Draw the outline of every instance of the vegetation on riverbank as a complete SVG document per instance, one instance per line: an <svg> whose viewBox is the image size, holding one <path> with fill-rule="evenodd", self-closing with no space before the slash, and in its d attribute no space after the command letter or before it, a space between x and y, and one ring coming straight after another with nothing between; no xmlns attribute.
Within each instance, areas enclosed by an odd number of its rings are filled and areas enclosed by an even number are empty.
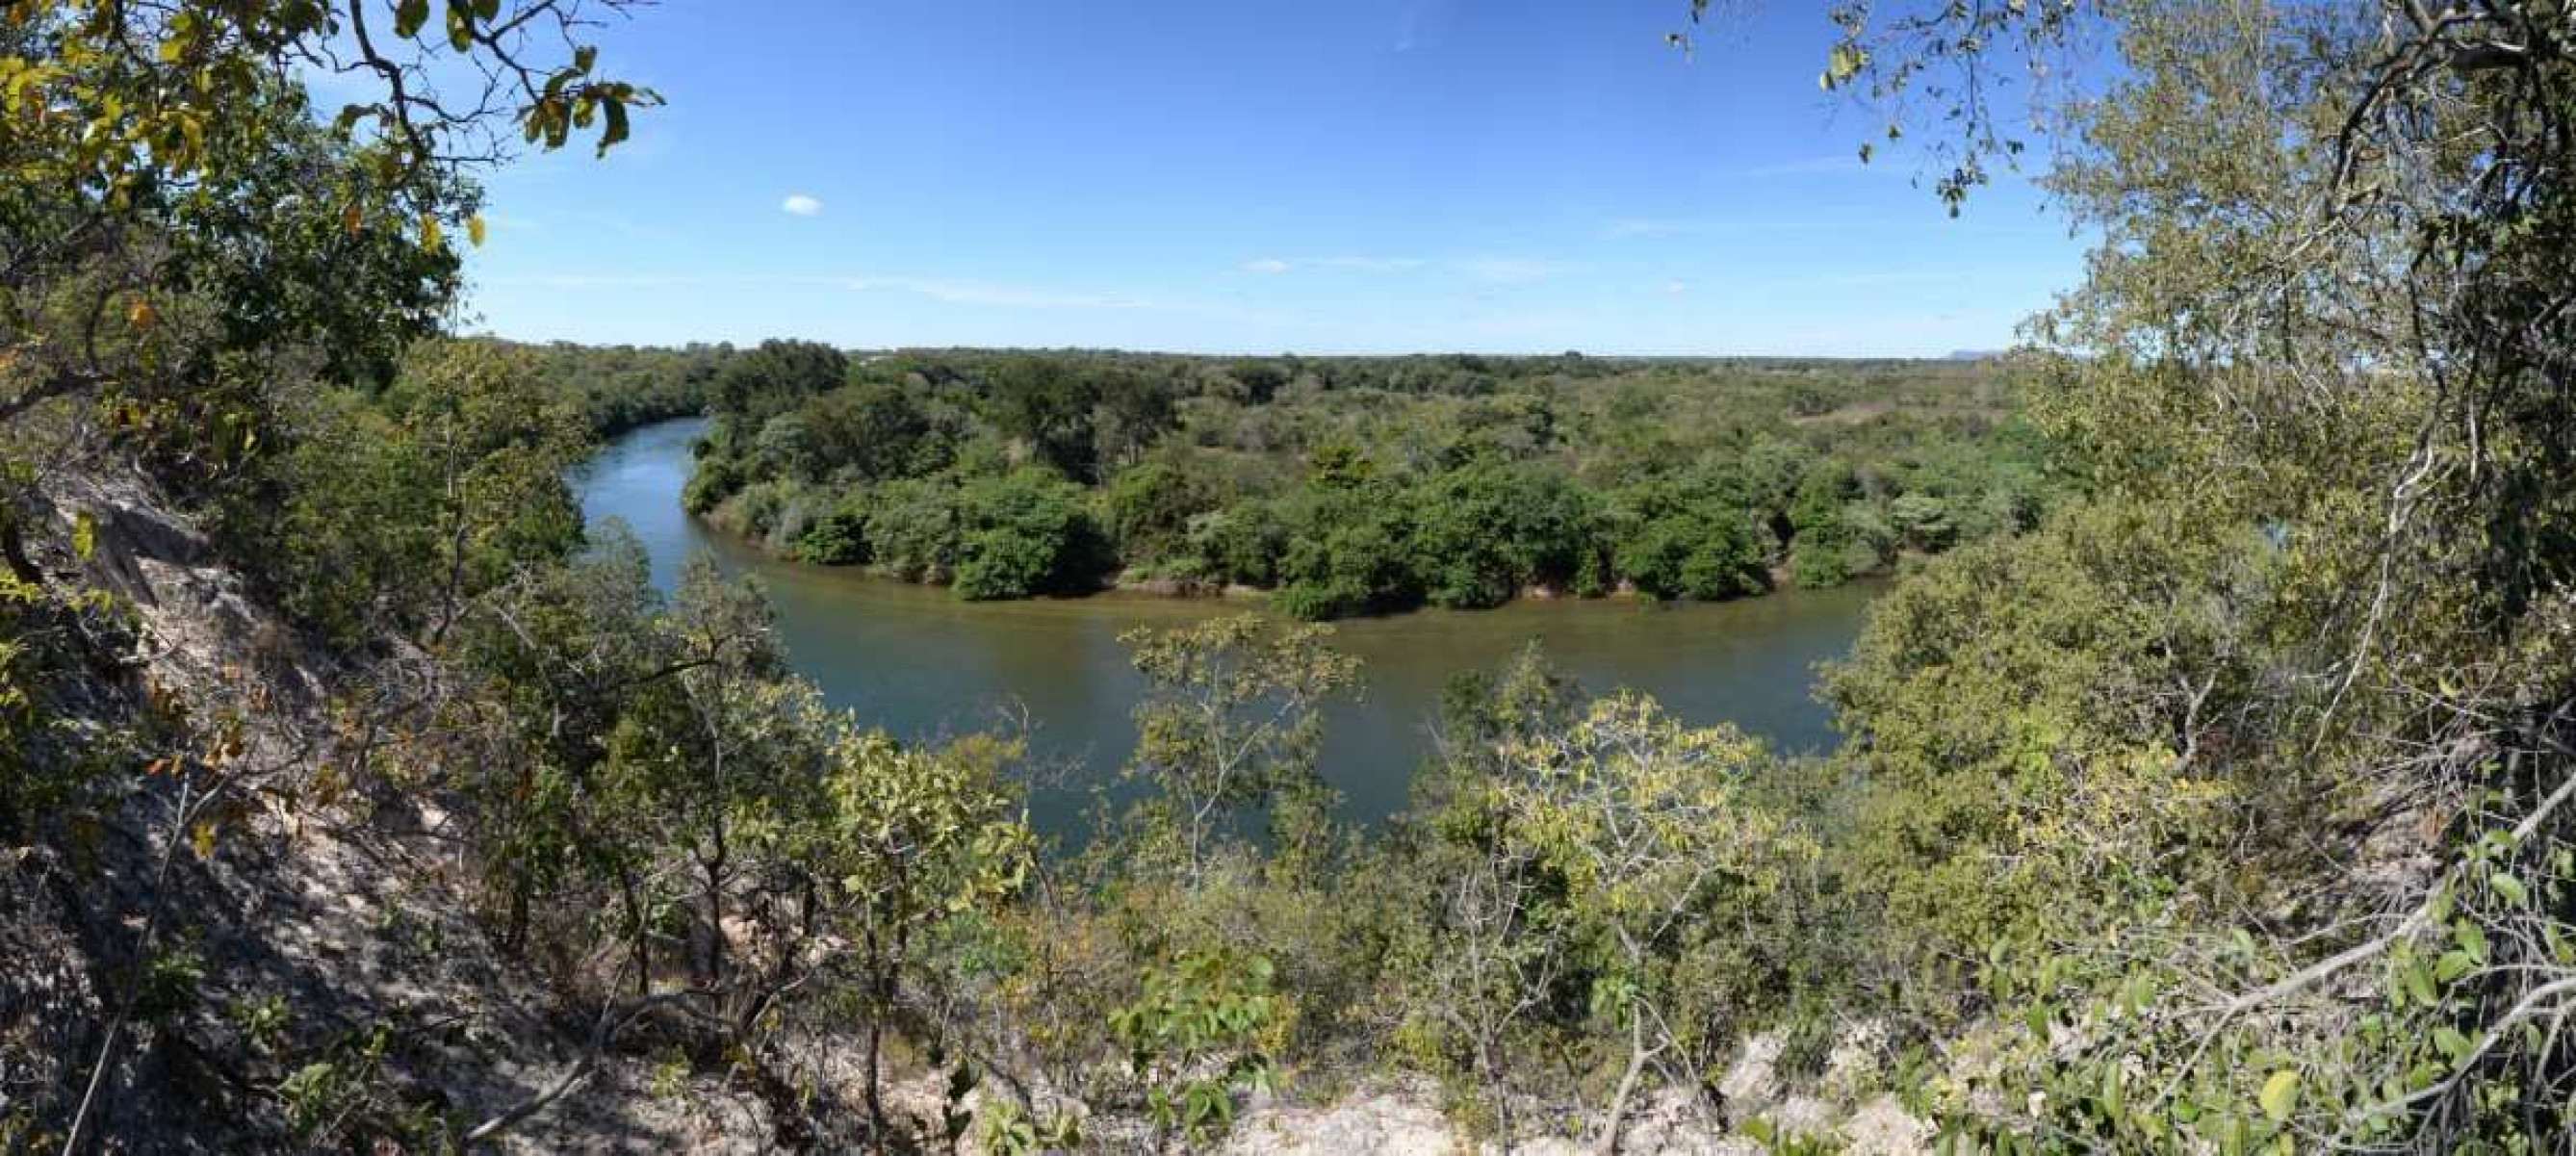
<svg viewBox="0 0 2576 1156"><path fill-rule="evenodd" d="M1389 1072L1429 1082L1468 1134L1618 1146L1641 1099L1781 1152L1841 1142L1758 1112L1721 1072L1748 1033L1767 1030L1790 1071L1854 1070L1950 1152L2547 1152L2576 1125L2576 609L2575 18L2559 3L1927 3L1846 15L1824 83L1950 103L1954 200L2017 147L1972 86L1986 66L2116 52L2120 68L2052 111L2051 190L2103 242L2084 282L2035 323L2031 414L2072 484L2032 525L1964 544L1898 580L1827 689L1849 742L1825 760L1785 761L1730 729L1682 727L1644 699L1568 687L1538 654L1455 685L1412 813L1370 835L1336 828L1315 765L1324 710L1364 679L1321 626L1238 618L1128 640L1148 687L1128 768L1141 796L1070 861L1035 853L1012 734L899 745L794 678L759 593L700 566L664 598L629 540L581 526L562 473L623 408L548 382L535 350L441 339L479 203L459 161L480 115L539 143L616 142L653 96L602 73L565 4L177 0L0 7L0 317L0 1027L0 1150L454 1150L472 1147L1206 1149L1261 1087L1310 1096ZM1262 507L1305 532L1281 548L1283 603L1317 613L1509 589L1547 567L1728 577L1781 493L1754 450L1779 427L1620 417L1632 372L1657 406L1694 396L1661 365L1612 369L1602 390L1397 388L1395 370L1474 371L1445 360L1354 363L1378 385L1326 389L1283 375L1266 401L1175 392L1168 427L1100 415L1156 412L1153 367L1020 358L853 384L832 351L783 343L728 358L713 378L726 421L714 463L761 464L702 501L742 512L864 479L857 543L998 595L1085 571L1072 526L1204 564L1206 518ZM372 53L384 38L486 65L357 75L491 79L445 104L401 84L325 126L297 80L321 54ZM1569 559L1524 511L1581 510L1586 492L1631 518ZM1888 435L1915 452L1964 436L1972 464L2012 460L1937 422ZM1211 505L1159 499L1242 476Z"/></svg>
<svg viewBox="0 0 2576 1156"><path fill-rule="evenodd" d="M1108 579L1175 590L1267 589L1281 613L1314 620L1422 606L1490 607L1531 589L1590 597L1628 588L1656 598L1721 599L1762 593L1782 579L1819 587L1890 569L1897 558L2029 528L2063 492L2041 440L2018 418L2009 373L1996 363L1655 360L1580 357L1219 358L1111 353L908 352L851 356L811 343L774 341L731 357L715 375L712 423L685 498L690 510L777 553L825 565L864 565L904 580L945 583L970 600L1090 591Z"/></svg>

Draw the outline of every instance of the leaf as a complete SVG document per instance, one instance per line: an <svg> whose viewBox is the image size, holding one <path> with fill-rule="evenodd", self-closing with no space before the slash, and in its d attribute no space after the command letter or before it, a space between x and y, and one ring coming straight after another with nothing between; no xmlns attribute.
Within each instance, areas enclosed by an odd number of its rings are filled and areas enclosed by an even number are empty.
<svg viewBox="0 0 2576 1156"><path fill-rule="evenodd" d="M2267 1115L2275 1122L2285 1122L2294 1110L2300 1093L2301 1077L2296 1071L2285 1069L2273 1073L2266 1081L2259 1095L2259 1103Z"/></svg>
<svg viewBox="0 0 2576 1156"><path fill-rule="evenodd" d="M148 330L157 322L157 311L148 300L137 298L128 306L127 317L130 325L137 330Z"/></svg>
<svg viewBox="0 0 2576 1156"><path fill-rule="evenodd" d="M429 13L429 0L397 0L395 8L395 19L394 30L397 36L404 38L413 37L425 23Z"/></svg>
<svg viewBox="0 0 2576 1156"><path fill-rule="evenodd" d="M204 860L210 859L214 853L216 841L216 829L213 821L200 821L191 828L190 835L192 849L197 858Z"/></svg>
<svg viewBox="0 0 2576 1156"><path fill-rule="evenodd" d="M2438 995L2431 975L2418 961L2410 960L2402 967L2401 978L2407 992L2423 1005L2432 1006L2438 1002Z"/></svg>
<svg viewBox="0 0 2576 1156"><path fill-rule="evenodd" d="M2518 907L2526 903L2528 894L2525 885L2517 878L2509 873L2497 872L2489 877L2490 887L2508 902Z"/></svg>
<svg viewBox="0 0 2576 1156"><path fill-rule="evenodd" d="M606 117L606 123L598 144L598 154L604 156L610 148L628 139L629 131L628 113L622 101L611 99L605 101L603 106Z"/></svg>
<svg viewBox="0 0 2576 1156"><path fill-rule="evenodd" d="M440 224L434 215L424 213L420 221L420 244L423 249L437 251L444 248L443 232Z"/></svg>
<svg viewBox="0 0 2576 1156"><path fill-rule="evenodd" d="M2487 942L2481 929L2474 923L2464 918L2456 922L2454 929L2454 937L2459 946L2459 950L2468 956L2473 963L2483 964L2487 957Z"/></svg>
<svg viewBox="0 0 2576 1156"><path fill-rule="evenodd" d="M73 526L72 543L75 555L85 562L96 552L96 520L89 510L82 510L75 513Z"/></svg>
<svg viewBox="0 0 2576 1156"><path fill-rule="evenodd" d="M469 243L478 248L484 244L487 234L486 220L478 213L468 217L466 224Z"/></svg>

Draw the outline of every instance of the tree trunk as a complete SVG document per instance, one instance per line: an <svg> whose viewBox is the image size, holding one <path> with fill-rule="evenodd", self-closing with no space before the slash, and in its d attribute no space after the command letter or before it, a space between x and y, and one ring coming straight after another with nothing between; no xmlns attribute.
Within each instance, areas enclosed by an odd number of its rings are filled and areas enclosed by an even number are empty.
<svg viewBox="0 0 2576 1156"><path fill-rule="evenodd" d="M1631 1009L1631 1053L1628 1065L1614 1092L1602 1125L1602 1132L1594 1148L1595 1156L1612 1156L1616 1152L1622 1121L1629 1101L1641 1076L1648 1054L1643 1043L1642 1017Z"/></svg>

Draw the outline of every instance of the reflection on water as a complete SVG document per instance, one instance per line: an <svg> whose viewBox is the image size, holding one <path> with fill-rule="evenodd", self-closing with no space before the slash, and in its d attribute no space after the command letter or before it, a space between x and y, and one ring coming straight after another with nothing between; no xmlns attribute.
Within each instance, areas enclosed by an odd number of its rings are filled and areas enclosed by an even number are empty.
<svg viewBox="0 0 2576 1156"><path fill-rule="evenodd" d="M1057 834L1073 830L1095 784L1110 782L1134 738L1131 711L1141 684L1116 637L1137 626L1181 623L1244 609L1244 604L1120 594L1002 603L964 603L947 591L770 559L687 518L677 503L691 466L688 445L703 423L687 419L637 430L605 450L576 480L589 519L623 518L647 547L657 584L668 590L688 554L707 550L727 572L756 574L773 600L793 664L835 703L902 737L984 728L1008 711L1033 724L1035 751L1067 767L1066 784L1040 790L1033 801L1041 828ZM1814 750L1833 742L1829 715L1809 697L1816 663L1847 651L1871 591L1857 586L1831 591L1790 591L1725 604L1652 607L1625 601L1522 602L1480 612L1431 611L1337 624L1336 643L1364 660L1365 695L1329 711L1322 766L1354 819L1375 820L1402 806L1410 773L1429 748L1428 728L1445 681L1456 671L1494 668L1533 638L1591 692L1630 687L1653 695L1685 721L1732 721L1788 750Z"/></svg>

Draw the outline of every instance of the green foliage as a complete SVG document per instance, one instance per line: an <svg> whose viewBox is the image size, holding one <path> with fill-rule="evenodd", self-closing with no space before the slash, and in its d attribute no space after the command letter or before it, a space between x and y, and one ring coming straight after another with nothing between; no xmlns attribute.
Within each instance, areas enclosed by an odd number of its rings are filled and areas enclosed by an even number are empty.
<svg viewBox="0 0 2576 1156"><path fill-rule="evenodd" d="M1273 1070L1266 1050L1282 1024L1278 1000L1272 991L1273 966L1267 958L1223 952L1185 954L1169 968L1148 971L1138 1000L1110 1014L1107 1025L1112 1037L1126 1049L1132 1073L1144 1085L1147 1114L1162 1135L1178 1134L1193 1142L1205 1142L1222 1134L1233 1123L1236 1092L1267 1087Z"/></svg>
<svg viewBox="0 0 2576 1156"><path fill-rule="evenodd" d="M496 346L457 343L425 346L409 359L402 377L378 400L343 391L324 395L287 425L285 452L260 459L253 484L240 486L220 512L217 529L237 543L289 612L342 644L373 638L380 632L443 628L469 599L507 579L522 563L565 556L578 541L579 515L562 475L584 448L577 420L568 408L544 404L528 396L524 358Z"/></svg>
<svg viewBox="0 0 2576 1156"><path fill-rule="evenodd" d="M870 560L871 553L866 536L866 511L845 506L820 516L797 540L795 555L798 560L811 564L837 566L862 564Z"/></svg>
<svg viewBox="0 0 2576 1156"><path fill-rule="evenodd" d="M141 979L136 989L134 1015L147 1022L169 1024L194 1011L202 999L201 990L206 978L206 960L194 946L175 946L157 951L145 961Z"/></svg>
<svg viewBox="0 0 2576 1156"><path fill-rule="evenodd" d="M1769 589L1768 551L1750 508L1744 504L1730 478L1703 476L1680 481L1658 481L1627 490L1618 496L1613 556L1616 568L1646 594L1659 598L1721 599L1761 593Z"/></svg>
<svg viewBox="0 0 2576 1156"><path fill-rule="evenodd" d="M1041 1152L1080 1149L1083 1140L1078 1117L1064 1114L1039 1119L1009 1101L990 1101L979 1114L980 1127L977 1134L987 1151L999 1156L1037 1156Z"/></svg>
<svg viewBox="0 0 2576 1156"><path fill-rule="evenodd" d="M1849 664L1831 673L1828 694L1864 746L1854 755L1870 778L1850 856L1867 888L1884 896L1892 933L1883 949L1928 971L1951 971L1990 945L2080 935L2162 896L2177 877L2215 881L2212 810L2231 794L2266 794L2260 782L2231 783L2198 762L2214 719L2226 716L2257 676L2243 665L2245 618L2261 596L2266 558L2255 535L2221 535L2177 509L2084 508L2028 538L1967 548L1903 583L1874 612Z"/></svg>
<svg viewBox="0 0 2576 1156"><path fill-rule="evenodd" d="M953 585L959 596L971 600L1026 597L1040 593L1082 590L1094 581L1105 564L1105 551L1081 490L1044 471L1026 468L995 478L980 479L964 487L961 496L961 531Z"/></svg>
<svg viewBox="0 0 2576 1156"><path fill-rule="evenodd" d="M1556 359L1330 359L1279 365L1131 354L995 354L874 355L846 368L846 386L817 370L804 385L723 395L685 505L784 554L870 563L905 580L955 582L967 553L959 497L922 486L967 489L1027 467L1049 467L1081 488L1101 527L1094 569L1189 590L1240 584L1273 591L1272 607L1293 618L1324 619L1434 605L1487 608L1535 587L1600 597L1627 583L1657 598L1724 598L1764 592L1780 564L1811 586L1887 569L1901 544L1922 551L2027 529L2056 497L2043 443L2012 422L1993 368L1952 365L1658 362L1605 365ZM1018 597L1083 589L1091 574L1035 579L1047 552L1016 532L975 565L970 597ZM864 510L891 523L855 552L846 525L804 544L823 510ZM1841 492L1844 516L1792 515L1802 493ZM758 351L723 362L730 375Z"/></svg>
<svg viewBox="0 0 2576 1156"><path fill-rule="evenodd" d="M770 340L724 361L713 382L714 402L727 417L755 433L777 417L785 416L809 398L841 386L847 380L848 366L842 353L826 345L804 341Z"/></svg>
<svg viewBox="0 0 2576 1156"><path fill-rule="evenodd" d="M991 420L1003 435L1023 441L1039 459L1075 479L1091 479L1097 467L1097 452L1093 442L1093 408L1100 395L1098 383L1088 375L1056 360L1031 356L1016 356L1003 359L988 371L985 403Z"/></svg>
<svg viewBox="0 0 2576 1156"><path fill-rule="evenodd" d="M1171 862L1189 878L1202 875L1231 835L1238 812L1247 807L1267 808L1275 843L1290 853L1311 853L1322 835L1320 795L1326 790L1314 770L1322 703L1357 688L1358 661L1329 647L1330 627L1276 624L1248 614L1163 632L1137 631L1121 637L1149 687L1136 712L1139 739L1126 773L1149 782L1156 792L1140 810L1141 858Z"/></svg>
<svg viewBox="0 0 2576 1156"><path fill-rule="evenodd" d="M1574 579L1582 559L1595 550L1590 529L1594 519L1587 496L1559 475L1484 459L1432 478L1408 496L1420 513L1410 528L1410 542L1429 602L1445 607L1478 608L1499 605L1532 584L1563 588Z"/></svg>
<svg viewBox="0 0 2576 1156"><path fill-rule="evenodd" d="M1216 508L1216 498L1206 480L1193 475L1183 464L1168 460L1147 460L1117 473L1101 493L1106 527L1121 556L1143 564L1187 554L1194 521Z"/></svg>

